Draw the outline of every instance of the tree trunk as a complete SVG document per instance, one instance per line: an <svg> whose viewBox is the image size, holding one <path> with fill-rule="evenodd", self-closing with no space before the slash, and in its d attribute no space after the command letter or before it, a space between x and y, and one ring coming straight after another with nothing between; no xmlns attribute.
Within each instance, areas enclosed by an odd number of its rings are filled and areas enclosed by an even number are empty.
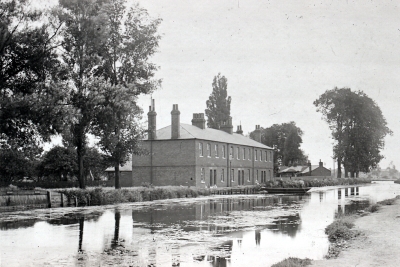
<svg viewBox="0 0 400 267"><path fill-rule="evenodd" d="M345 178L349 178L349 173L347 168L345 166L344 172L345 170Z"/></svg>
<svg viewBox="0 0 400 267"><path fill-rule="evenodd" d="M119 189L121 188L120 185L120 176L119 165L117 162L115 165L115 189Z"/></svg>
<svg viewBox="0 0 400 267"><path fill-rule="evenodd" d="M341 178L342 173L341 172L341 160L342 159L338 158L337 163L338 164L337 169L337 178Z"/></svg>
<svg viewBox="0 0 400 267"><path fill-rule="evenodd" d="M79 185L81 189L85 189L86 187L85 181L84 172L83 158L85 153L85 149L83 145L81 144L79 144L77 148L78 162L78 177Z"/></svg>

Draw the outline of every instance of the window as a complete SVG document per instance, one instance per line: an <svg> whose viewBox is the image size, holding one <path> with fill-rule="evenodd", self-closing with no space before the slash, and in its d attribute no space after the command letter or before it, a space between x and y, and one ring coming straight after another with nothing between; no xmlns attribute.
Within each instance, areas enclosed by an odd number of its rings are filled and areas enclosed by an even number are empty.
<svg viewBox="0 0 400 267"><path fill-rule="evenodd" d="M268 159L268 155L266 150L265 152L265 160L267 163Z"/></svg>
<svg viewBox="0 0 400 267"><path fill-rule="evenodd" d="M204 168L201 168L201 182L204 183L205 183L205 172Z"/></svg>
<svg viewBox="0 0 400 267"><path fill-rule="evenodd" d="M222 146L222 157L225 158L226 158L226 153L225 146Z"/></svg>
<svg viewBox="0 0 400 267"><path fill-rule="evenodd" d="M215 144L215 157L218 158L219 157L218 144Z"/></svg>
<svg viewBox="0 0 400 267"><path fill-rule="evenodd" d="M203 143L199 143L199 153L200 157L203 157Z"/></svg>
<svg viewBox="0 0 400 267"><path fill-rule="evenodd" d="M231 181L234 182L234 169L232 169L231 172Z"/></svg>
<svg viewBox="0 0 400 267"><path fill-rule="evenodd" d="M269 170L269 179L272 180L271 174L271 170Z"/></svg>
<svg viewBox="0 0 400 267"><path fill-rule="evenodd" d="M256 181L258 181L258 170L256 170Z"/></svg>
<svg viewBox="0 0 400 267"><path fill-rule="evenodd" d="M252 153L250 147L248 150L248 159L251 160L251 157Z"/></svg>
<svg viewBox="0 0 400 267"><path fill-rule="evenodd" d="M230 158L232 159L234 156L233 146L231 146L230 149Z"/></svg>
<svg viewBox="0 0 400 267"><path fill-rule="evenodd" d="M238 185L241 185L241 172L242 171L238 170Z"/></svg>
<svg viewBox="0 0 400 267"><path fill-rule="evenodd" d="M251 180L251 171L252 170L248 169L248 182L252 181Z"/></svg>
<svg viewBox="0 0 400 267"><path fill-rule="evenodd" d="M211 146L208 142L207 144L207 156L210 157L211 157Z"/></svg>
<svg viewBox="0 0 400 267"><path fill-rule="evenodd" d="M243 160L247 159L246 158L246 150L247 149L243 148Z"/></svg>
<svg viewBox="0 0 400 267"><path fill-rule="evenodd" d="M262 149L261 151L260 149L260 161L264 160L263 159Z"/></svg>
<svg viewBox="0 0 400 267"><path fill-rule="evenodd" d="M239 156L240 149L241 148L237 147L237 159L240 159L240 154Z"/></svg>
<svg viewBox="0 0 400 267"><path fill-rule="evenodd" d="M222 169L221 172L221 182L224 182L224 169Z"/></svg>
<svg viewBox="0 0 400 267"><path fill-rule="evenodd" d="M271 150L270 152L270 160L272 163L273 159L273 154Z"/></svg>
<svg viewBox="0 0 400 267"><path fill-rule="evenodd" d="M254 160L257 161L258 160L258 156L257 155L258 151L256 149L255 151L255 155Z"/></svg>

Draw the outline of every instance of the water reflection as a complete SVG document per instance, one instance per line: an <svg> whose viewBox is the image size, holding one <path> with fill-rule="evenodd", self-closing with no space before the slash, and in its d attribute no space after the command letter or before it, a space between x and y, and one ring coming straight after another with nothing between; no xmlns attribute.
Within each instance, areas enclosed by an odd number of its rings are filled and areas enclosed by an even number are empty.
<svg viewBox="0 0 400 267"><path fill-rule="evenodd" d="M71 266L77 265L96 266L109 264L102 261L110 256L121 261L113 265L146 266L211 266L215 267L254 266L268 266L290 256L304 258L321 259L328 250L329 244L323 230L333 219L336 213L346 213L365 208L368 203L373 203L400 194L399 186L378 184L364 187L349 186L344 188L321 189L304 196L257 196L202 199L181 202L175 201L160 201L142 206L118 206L112 209L97 211L95 207L92 213L84 214L71 212L64 218L38 222L32 221L0 224L0 251L2 251L2 266L46 265ZM70 244L78 244L78 249Z"/></svg>

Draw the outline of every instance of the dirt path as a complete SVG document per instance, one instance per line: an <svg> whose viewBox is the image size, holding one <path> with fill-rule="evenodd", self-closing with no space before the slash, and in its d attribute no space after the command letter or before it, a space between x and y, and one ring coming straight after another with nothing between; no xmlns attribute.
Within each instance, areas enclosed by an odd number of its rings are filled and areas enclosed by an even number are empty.
<svg viewBox="0 0 400 267"><path fill-rule="evenodd" d="M350 242L349 243L349 247L342 251L337 259L333 259L317 261L313 261L312 266L318 266L322 267L329 266L343 266L341 267L354 266L362 267L371 266L382 266L387 267L391 266L395 267L400 266L400 199L397 199L394 205L387 206L383 206L376 212L366 216L356 219L355 224L356 229L361 230L363 234Z"/></svg>

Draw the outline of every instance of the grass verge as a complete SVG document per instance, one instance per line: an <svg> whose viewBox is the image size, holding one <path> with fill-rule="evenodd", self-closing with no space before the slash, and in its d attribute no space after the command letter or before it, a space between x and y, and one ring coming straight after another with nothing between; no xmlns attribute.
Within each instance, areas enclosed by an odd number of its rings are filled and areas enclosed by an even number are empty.
<svg viewBox="0 0 400 267"><path fill-rule="evenodd" d="M119 189L118 190L112 189L104 189L101 187L82 189L74 188L56 190L56 191L64 194L72 200L76 198L79 206L85 206L102 205L135 202L150 201L163 199L184 198L188 198L200 196L206 196L210 195L212 191L208 189L193 188L177 186L166 186L164 187L139 187Z"/></svg>
<svg viewBox="0 0 400 267"><path fill-rule="evenodd" d="M393 205L396 199L400 199L400 195L392 199L388 199L371 205L363 211L358 211L353 214L347 214L345 215L341 214L336 216L335 221L326 227L325 232L328 236L330 243L328 253L324 258L336 258L344 248L347 248L348 246L347 242L361 234L361 232L353 228L355 219L360 216L364 216L371 213L378 211L381 206L386 205Z"/></svg>
<svg viewBox="0 0 400 267"><path fill-rule="evenodd" d="M267 181L265 184L266 187L279 188L296 188L319 187L328 186L347 185L353 185L371 183L371 179L367 178L328 178L321 180L322 179L306 180L284 180L277 178L277 181Z"/></svg>

